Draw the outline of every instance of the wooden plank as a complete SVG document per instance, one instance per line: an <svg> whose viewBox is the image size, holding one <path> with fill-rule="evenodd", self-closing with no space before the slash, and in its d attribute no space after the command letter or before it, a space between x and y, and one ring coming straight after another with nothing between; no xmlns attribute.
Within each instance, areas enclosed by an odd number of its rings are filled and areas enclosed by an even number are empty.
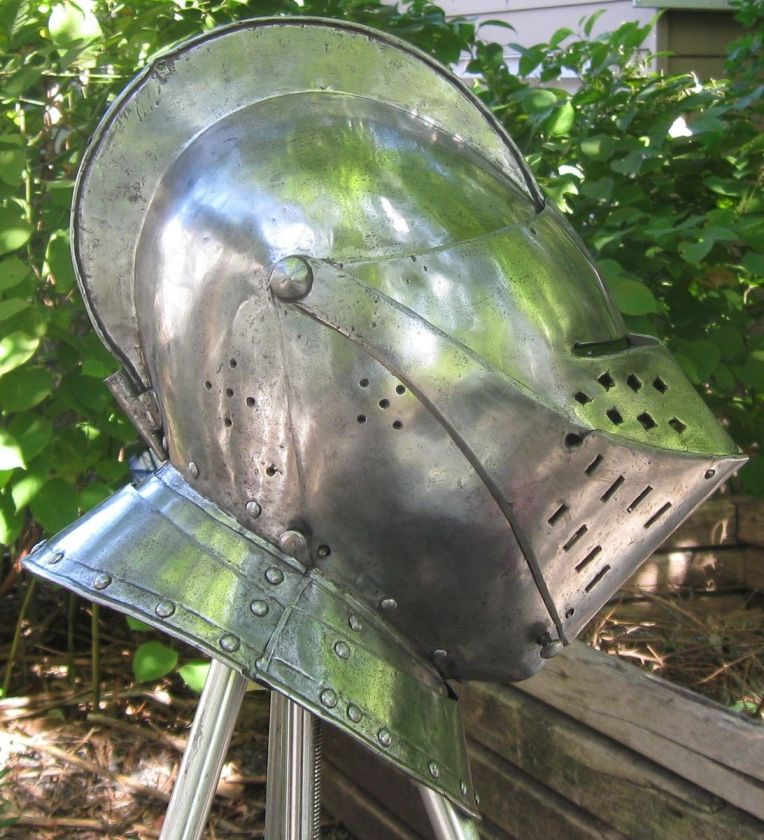
<svg viewBox="0 0 764 840"><path fill-rule="evenodd" d="M358 840L433 840L430 832L425 836L414 832L395 816L396 806L394 802L380 803L372 797L329 761L324 760L322 783L322 801L327 810L343 824Z"/></svg>
<svg viewBox="0 0 764 840"><path fill-rule="evenodd" d="M737 498L738 514L738 535L741 542L747 543L764 548L764 503L761 499L745 498Z"/></svg>
<svg viewBox="0 0 764 840"><path fill-rule="evenodd" d="M548 704L749 813L764 820L764 727L695 694L637 669L632 665L575 642L530 680L517 684L518 689Z"/></svg>
<svg viewBox="0 0 764 840"><path fill-rule="evenodd" d="M482 812L493 824L518 840L547 840L558 837L567 840L626 840L622 834L573 804L557 793L471 739L468 746L476 789L480 792Z"/></svg>
<svg viewBox="0 0 764 840"><path fill-rule="evenodd" d="M514 775L522 778L527 774L571 803L596 818L627 836L648 840L758 840L764 835L764 823L730 806L718 798L547 705L514 688L482 684L467 687L462 696L470 745L475 741L518 767ZM510 810L537 812L538 805L526 791L517 792L515 779L509 782L497 774L495 783L488 772L480 779L473 761L477 787L491 819L497 820L494 800L504 798ZM522 840L526 837L514 823L510 825ZM499 786L493 798L487 796L495 785Z"/></svg>
<svg viewBox="0 0 764 840"><path fill-rule="evenodd" d="M665 593L684 592L689 590L714 592L746 588L746 564L747 548L734 546L709 549L678 549L665 553L654 553L625 584L622 589L631 592Z"/></svg>
<svg viewBox="0 0 764 840"><path fill-rule="evenodd" d="M671 549L715 546L720 545L734 545L741 539L738 531L736 502L729 496L716 496L703 504L669 537L660 550L665 551Z"/></svg>

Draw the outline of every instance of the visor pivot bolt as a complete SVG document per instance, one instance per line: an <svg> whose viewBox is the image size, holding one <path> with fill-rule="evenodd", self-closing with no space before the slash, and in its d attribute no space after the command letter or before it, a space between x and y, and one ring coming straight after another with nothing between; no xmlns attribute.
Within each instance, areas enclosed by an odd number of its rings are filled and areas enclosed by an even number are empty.
<svg viewBox="0 0 764 840"><path fill-rule="evenodd" d="M188 465L188 469L190 474L193 478L199 478L199 469L197 465L194 461L189 461Z"/></svg>
<svg viewBox="0 0 764 840"><path fill-rule="evenodd" d="M290 256L279 261L273 266L269 279L270 288L275 296L284 301L294 301L305 297L311 291L313 280L313 271L308 261L299 256Z"/></svg>
<svg viewBox="0 0 764 840"><path fill-rule="evenodd" d="M258 518L261 515L262 509L258 502L255 500L249 500L245 506L245 511L247 515L254 519Z"/></svg>
<svg viewBox="0 0 764 840"><path fill-rule="evenodd" d="M174 603L168 600L160 601L155 608L155 613L161 618L167 618L173 615L175 611L175 607Z"/></svg>
<svg viewBox="0 0 764 840"><path fill-rule="evenodd" d="M354 614L350 614L348 618L348 624L350 628L354 631L358 632L362 630L363 626L362 622L358 616Z"/></svg>
<svg viewBox="0 0 764 840"><path fill-rule="evenodd" d="M265 601L257 599L253 601L250 606L250 609L253 614L258 617L263 617L267 615L269 611L269 605Z"/></svg>
<svg viewBox="0 0 764 840"><path fill-rule="evenodd" d="M278 585L283 582L284 578L283 572L279 569L275 567L271 567L266 570L265 575L266 580L273 585Z"/></svg>
<svg viewBox="0 0 764 840"><path fill-rule="evenodd" d="M337 695L331 688L327 688L322 690L320 694L320 700L322 704L328 708L334 708L337 704Z"/></svg>
<svg viewBox="0 0 764 840"><path fill-rule="evenodd" d="M355 723L359 723L362 717L362 712L357 706L350 704L347 709L347 715L350 720Z"/></svg>
<svg viewBox="0 0 764 840"><path fill-rule="evenodd" d="M104 573L97 575L93 582L93 587L97 590L102 590L106 588L111 584L112 580L111 575Z"/></svg>
<svg viewBox="0 0 764 840"><path fill-rule="evenodd" d="M279 546L284 553L302 562L307 558L308 545L306 537L299 530L287 530L282 533L279 538Z"/></svg>
<svg viewBox="0 0 764 840"><path fill-rule="evenodd" d="M546 632L538 639L538 643L541 647L540 656L544 659L550 659L561 653L564 647L563 642L559 639L554 639L550 632Z"/></svg>
<svg viewBox="0 0 764 840"><path fill-rule="evenodd" d="M396 600L392 598L384 598L380 603L380 607L383 611L387 612L391 612L397 609L398 605Z"/></svg>
<svg viewBox="0 0 764 840"><path fill-rule="evenodd" d="M440 770L438 765L434 762L430 762L428 765L428 770L431 776L437 780L440 776Z"/></svg>
<svg viewBox="0 0 764 840"><path fill-rule="evenodd" d="M344 659L348 659L350 656L350 648L348 644L344 641L340 640L335 643L334 648L335 653L339 658Z"/></svg>
<svg viewBox="0 0 764 840"><path fill-rule="evenodd" d="M392 737L390 732L387 728L383 728L378 731L377 736L378 742L384 747L389 747L392 741Z"/></svg>
<svg viewBox="0 0 764 840"><path fill-rule="evenodd" d="M238 637L232 634L226 633L220 639L219 644L222 649L227 652L232 653L238 650L240 645L240 641Z"/></svg>
<svg viewBox="0 0 764 840"><path fill-rule="evenodd" d="M715 474L715 470L714 469L710 469L705 472L705 479L708 480L712 478Z"/></svg>

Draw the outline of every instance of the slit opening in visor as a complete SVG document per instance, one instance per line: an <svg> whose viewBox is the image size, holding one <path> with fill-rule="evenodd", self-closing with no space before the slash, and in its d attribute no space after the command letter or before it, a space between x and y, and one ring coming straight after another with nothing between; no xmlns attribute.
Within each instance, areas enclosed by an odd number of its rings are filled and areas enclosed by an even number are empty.
<svg viewBox="0 0 764 840"><path fill-rule="evenodd" d="M605 356L621 352L628 349L632 346L628 336L620 338L602 342L576 342L573 346L573 355L580 357L594 357Z"/></svg>

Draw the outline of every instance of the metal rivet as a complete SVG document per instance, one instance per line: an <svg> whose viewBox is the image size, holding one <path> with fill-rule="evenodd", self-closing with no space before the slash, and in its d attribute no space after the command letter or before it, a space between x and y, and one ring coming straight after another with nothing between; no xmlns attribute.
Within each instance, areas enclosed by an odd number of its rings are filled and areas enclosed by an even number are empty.
<svg viewBox="0 0 764 840"><path fill-rule="evenodd" d="M250 606L250 609L253 614L259 617L263 617L267 615L269 611L269 607L268 603L262 600L256 599L258 600L253 600Z"/></svg>
<svg viewBox="0 0 764 840"><path fill-rule="evenodd" d="M398 605L396 600L392 598L385 598L380 602L380 606L382 610L387 611L392 611L396 609Z"/></svg>
<svg viewBox="0 0 764 840"><path fill-rule="evenodd" d="M436 779L440 778L440 770L438 765L432 760L428 765L428 770L431 776Z"/></svg>
<svg viewBox="0 0 764 840"><path fill-rule="evenodd" d="M480 805L480 797L478 793L476 792L475 791L474 798L476 805Z"/></svg>
<svg viewBox="0 0 764 840"><path fill-rule="evenodd" d="M710 469L706 471L705 475L705 479L707 480L712 478L715 474L715 470L714 469Z"/></svg>
<svg viewBox="0 0 764 840"><path fill-rule="evenodd" d="M30 556L38 552L41 548L47 544L47 540L41 540L33 546L29 553ZM53 561L51 557L50 562L59 562L57 561ZM64 554L61 552L62 556Z"/></svg>
<svg viewBox="0 0 764 840"><path fill-rule="evenodd" d="M331 552L330 547L326 545L320 545L317 550L317 556L320 558L325 558L330 556Z"/></svg>
<svg viewBox="0 0 764 840"><path fill-rule="evenodd" d="M544 659L549 659L554 657L561 653L564 648L563 642L559 639L554 639L550 633L546 632L538 639L538 643L541 647L540 656Z"/></svg>
<svg viewBox="0 0 764 840"><path fill-rule="evenodd" d="M164 435L161 440L161 444L162 448L166 453L168 450L168 443L167 439Z"/></svg>
<svg viewBox="0 0 764 840"><path fill-rule="evenodd" d="M337 704L337 695L331 688L327 688L322 690L320 694L320 700L322 704L328 708L334 708Z"/></svg>
<svg viewBox="0 0 764 840"><path fill-rule="evenodd" d="M362 712L356 705L350 704L347 708L347 716L352 722L357 723L362 719Z"/></svg>
<svg viewBox="0 0 764 840"><path fill-rule="evenodd" d="M49 563L53 565L59 563L63 559L65 555L63 551L57 551L50 556Z"/></svg>
<svg viewBox="0 0 764 840"><path fill-rule="evenodd" d="M307 260L299 256L289 256L276 263L271 271L269 279L270 288L275 295L282 300L290 301L300 299L306 296L311 290L313 281L313 271Z"/></svg>
<svg viewBox="0 0 764 840"><path fill-rule="evenodd" d="M432 654L433 658L438 659L445 659L448 655L446 649L435 649Z"/></svg>
<svg viewBox="0 0 764 840"><path fill-rule="evenodd" d="M468 792L467 784L463 781L461 781L460 784L460 789L462 796L466 796Z"/></svg>
<svg viewBox="0 0 764 840"><path fill-rule="evenodd" d="M275 567L271 567L266 570L265 575L266 580L273 585L278 585L283 582L284 578L283 572L279 569Z"/></svg>
<svg viewBox="0 0 764 840"><path fill-rule="evenodd" d="M249 500L245 506L245 511L251 518L256 519L261 515L262 509L259 503L255 500Z"/></svg>
<svg viewBox="0 0 764 840"><path fill-rule="evenodd" d="M112 583L112 579L110 575L106 573L101 573L94 579L93 583L93 587L97 590L102 590L108 587Z"/></svg>
<svg viewBox="0 0 764 840"><path fill-rule="evenodd" d="M197 465L194 461L189 461L188 465L188 469L190 474L193 478L199 478L199 469Z"/></svg>
<svg viewBox="0 0 764 840"><path fill-rule="evenodd" d="M385 728L381 728L377 734L377 738L380 744L384 747L389 747L391 743L392 739L391 733Z"/></svg>
<svg viewBox="0 0 764 840"><path fill-rule="evenodd" d="M354 614L350 614L348 618L348 625L352 630L357 632L362 630L363 626L362 622L358 616Z"/></svg>
<svg viewBox="0 0 764 840"><path fill-rule="evenodd" d="M155 612L159 617L164 618L172 616L175 611L175 605L172 601L166 600L162 600L155 608Z"/></svg>
<svg viewBox="0 0 764 840"><path fill-rule="evenodd" d="M266 669L266 663L264 658L258 658L254 664L256 671L260 671Z"/></svg>
<svg viewBox="0 0 764 840"><path fill-rule="evenodd" d="M297 559L303 556L307 550L307 541L304 535L298 530L287 530L280 535L279 540L279 545L282 551L286 554Z"/></svg>
<svg viewBox="0 0 764 840"><path fill-rule="evenodd" d="M233 634L227 633L220 638L219 644L222 649L227 652L232 653L238 650L240 646L240 641L238 637Z"/></svg>
<svg viewBox="0 0 764 840"><path fill-rule="evenodd" d="M336 642L334 646L334 650L337 656L342 659L348 659L351 653L349 645L344 641L341 640Z"/></svg>

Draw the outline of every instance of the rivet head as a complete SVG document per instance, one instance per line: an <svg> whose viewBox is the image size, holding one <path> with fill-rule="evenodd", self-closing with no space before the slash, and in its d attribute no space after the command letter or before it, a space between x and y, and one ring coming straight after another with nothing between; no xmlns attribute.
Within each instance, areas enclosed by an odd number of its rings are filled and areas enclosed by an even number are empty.
<svg viewBox="0 0 764 840"><path fill-rule="evenodd" d="M197 465L194 461L189 461L188 466L188 470L190 474L194 478L199 478L199 469Z"/></svg>
<svg viewBox="0 0 764 840"><path fill-rule="evenodd" d="M362 713L359 707L351 704L347 708L347 716L352 722L357 723L362 719Z"/></svg>
<svg viewBox="0 0 764 840"><path fill-rule="evenodd" d="M445 659L448 655L446 649L437 649L433 651L432 655L434 659L439 660Z"/></svg>
<svg viewBox="0 0 764 840"><path fill-rule="evenodd" d="M106 573L102 573L97 575L93 582L93 587L97 590L102 590L108 587L112 583L112 579L110 575Z"/></svg>
<svg viewBox="0 0 764 840"><path fill-rule="evenodd" d="M282 583L284 579L284 575L282 571L275 567L271 567L266 570L265 575L267 582L273 585L278 585Z"/></svg>
<svg viewBox="0 0 764 840"><path fill-rule="evenodd" d="M480 805L480 797L478 793L476 792L475 791L474 798L476 805Z"/></svg>
<svg viewBox="0 0 764 840"><path fill-rule="evenodd" d="M440 777L440 771L439 767L436 762L432 761L428 764L428 770L431 776L436 779Z"/></svg>
<svg viewBox="0 0 764 840"><path fill-rule="evenodd" d="M222 649L227 652L232 653L238 650L240 646L240 641L238 637L233 634L227 633L220 638L219 644Z"/></svg>
<svg viewBox="0 0 764 840"><path fill-rule="evenodd" d="M262 514L262 509L259 503L255 500L249 500L245 506L245 511L247 515L254 519L258 518Z"/></svg>
<svg viewBox="0 0 764 840"><path fill-rule="evenodd" d="M266 667L266 663L265 659L261 657L255 661L254 666L256 671L263 671Z"/></svg>
<svg viewBox="0 0 764 840"><path fill-rule="evenodd" d="M547 632L538 638L538 643L541 647L540 656L544 659L550 659L556 656L564 650L564 644L560 639L556 639L552 637L551 633Z"/></svg>
<svg viewBox="0 0 764 840"><path fill-rule="evenodd" d="M361 620L358 616L354 614L350 614L348 618L348 624L350 628L354 631L358 632L362 630L363 624Z"/></svg>
<svg viewBox="0 0 764 840"><path fill-rule="evenodd" d="M467 784L463 781L461 781L460 784L460 791L463 796L466 796L468 792Z"/></svg>
<svg viewBox="0 0 764 840"><path fill-rule="evenodd" d="M313 271L307 260L299 256L289 256L279 261L273 266L269 279L269 285L274 295L283 301L294 301L305 297L311 291L313 280Z"/></svg>
<svg viewBox="0 0 764 840"><path fill-rule="evenodd" d="M383 728L378 731L377 735L377 739L380 744L384 747L389 747L391 743L392 739L390 731L385 728Z"/></svg>
<svg viewBox="0 0 764 840"><path fill-rule="evenodd" d="M41 548L47 544L47 540L43 539L37 543L33 546L29 553L30 556L38 552ZM56 552L56 554L61 553L63 557L63 552ZM48 562L54 562L52 558ZM52 556L56 556L55 554Z"/></svg>
<svg viewBox="0 0 764 840"><path fill-rule="evenodd" d="M339 658L344 659L348 659L351 653L349 645L344 641L340 640L335 643L334 648L335 653Z"/></svg>
<svg viewBox="0 0 764 840"><path fill-rule="evenodd" d="M267 602L263 600L256 599L251 602L250 606L250 610L254 615L259 617L263 617L267 615L269 611L269 606Z"/></svg>
<svg viewBox="0 0 764 840"><path fill-rule="evenodd" d="M337 695L331 688L326 688L321 691L320 696L320 700L322 704L328 708L334 708L337 704Z"/></svg>
<svg viewBox="0 0 764 840"><path fill-rule="evenodd" d="M705 472L705 479L708 480L714 477L715 473L715 469L710 469Z"/></svg>
<svg viewBox="0 0 764 840"><path fill-rule="evenodd" d="M173 615L175 611L175 604L169 600L160 601L155 608L155 613L161 618L167 618Z"/></svg>
<svg viewBox="0 0 764 840"><path fill-rule="evenodd" d="M397 601L393 598L383 598L380 603L380 608L384 611L388 612L393 611L398 607Z"/></svg>
<svg viewBox="0 0 764 840"><path fill-rule="evenodd" d="M282 533L279 538L279 546L284 553L294 558L299 559L304 556L307 549L307 541L304 535L298 530L287 530Z"/></svg>
<svg viewBox="0 0 764 840"><path fill-rule="evenodd" d="M65 555L63 551L57 551L51 555L49 561L50 564L54 565L58 563L63 559Z"/></svg>

